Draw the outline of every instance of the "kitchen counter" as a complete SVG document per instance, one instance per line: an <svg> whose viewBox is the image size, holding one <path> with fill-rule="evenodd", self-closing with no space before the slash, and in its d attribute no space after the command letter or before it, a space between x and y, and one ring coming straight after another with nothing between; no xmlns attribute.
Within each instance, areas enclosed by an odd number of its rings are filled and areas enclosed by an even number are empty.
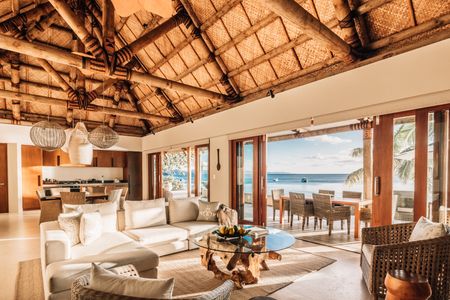
<svg viewBox="0 0 450 300"><path fill-rule="evenodd" d="M104 183L98 182L100 183L63 183L43 184L42 187L44 188L48 188L67 187L76 187L81 186L85 187L90 186L128 186L128 182L121 182L117 183L111 182Z"/></svg>

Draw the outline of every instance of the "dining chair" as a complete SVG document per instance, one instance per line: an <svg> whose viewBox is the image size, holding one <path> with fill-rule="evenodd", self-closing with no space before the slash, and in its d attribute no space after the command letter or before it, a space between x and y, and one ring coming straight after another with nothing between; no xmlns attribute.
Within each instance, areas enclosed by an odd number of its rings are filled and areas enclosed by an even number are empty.
<svg viewBox="0 0 450 300"><path fill-rule="evenodd" d="M62 192L60 193L61 197L61 201L62 205L69 204L86 204L86 193L84 192Z"/></svg>
<svg viewBox="0 0 450 300"><path fill-rule="evenodd" d="M110 192L108 196L108 202L116 203L117 205L117 209L121 209L119 208L123 207L123 203L121 203L121 201L122 189L117 189L110 191Z"/></svg>
<svg viewBox="0 0 450 300"><path fill-rule="evenodd" d="M320 194L324 194L329 195L333 198L335 195L335 191L333 190L329 190L319 189L318 193Z"/></svg>
<svg viewBox="0 0 450 300"><path fill-rule="evenodd" d="M40 216L39 223L48 222L57 220L59 215L62 211L61 210L61 202L59 199L51 200L45 200L45 191L42 189L36 191L36 193L40 203Z"/></svg>
<svg viewBox="0 0 450 300"><path fill-rule="evenodd" d="M99 194L106 194L106 186L88 186L87 189L88 192L92 194L92 193Z"/></svg>
<svg viewBox="0 0 450 300"><path fill-rule="evenodd" d="M122 207L123 205L123 204L126 199L128 192L129 188L127 187L123 187L122 190L121 199L120 199Z"/></svg>
<svg viewBox="0 0 450 300"><path fill-rule="evenodd" d="M280 211L280 202L283 201L283 211L287 211L288 213L288 223L290 220L290 201L288 200L284 200L284 202L281 198L284 194L284 189L273 189L271 192L272 197L273 213L273 220L275 220L275 218L276 210Z"/></svg>
<svg viewBox="0 0 450 300"><path fill-rule="evenodd" d="M360 207L360 222L364 222L366 228L367 227L368 227L372 217L372 212L371 203ZM356 199L362 200L362 194L361 192L347 191L343 191L343 198ZM354 213L353 210L353 206L352 209L352 214Z"/></svg>
<svg viewBox="0 0 450 300"><path fill-rule="evenodd" d="M314 212L313 203L306 201L305 196L303 193L298 193L290 192L289 194L291 209L290 224L291 228L293 224L293 217L294 215L301 216L302 218L302 230L304 230L305 224L305 220L308 226L309 224L309 217L314 216Z"/></svg>
<svg viewBox="0 0 450 300"><path fill-rule="evenodd" d="M349 206L332 206L331 195L321 194L317 194L313 193L313 202L315 222L314 223L314 230L317 226L318 219L320 223L320 229L322 229L322 220L326 219L328 224L329 230L329 234L330 236L333 229L333 225L334 221L339 220L341 221L346 220L347 222L347 233L350 234L351 211Z"/></svg>

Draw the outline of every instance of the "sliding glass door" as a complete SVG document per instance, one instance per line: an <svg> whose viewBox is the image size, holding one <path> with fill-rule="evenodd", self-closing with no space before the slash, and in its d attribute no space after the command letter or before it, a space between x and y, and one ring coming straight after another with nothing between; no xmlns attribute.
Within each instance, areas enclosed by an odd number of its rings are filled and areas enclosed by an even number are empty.
<svg viewBox="0 0 450 300"><path fill-rule="evenodd" d="M194 187L195 195L205 199L209 199L209 145L201 145L195 147L195 162L194 177L195 175Z"/></svg>
<svg viewBox="0 0 450 300"><path fill-rule="evenodd" d="M266 147L266 140L265 136L255 137L231 141L232 177L232 207L238 211L239 223L259 224L264 225L266 222Z"/></svg>

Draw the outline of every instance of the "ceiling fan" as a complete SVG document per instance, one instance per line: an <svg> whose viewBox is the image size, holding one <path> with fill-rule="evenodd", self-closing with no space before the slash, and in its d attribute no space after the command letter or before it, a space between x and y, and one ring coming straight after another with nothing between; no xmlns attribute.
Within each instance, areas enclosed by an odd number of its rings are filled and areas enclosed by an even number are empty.
<svg viewBox="0 0 450 300"><path fill-rule="evenodd" d="M145 10L154 14L156 14L164 18L168 18L172 16L174 9L172 4L172 0L111 0L118 15L122 17L127 17L141 10Z"/></svg>

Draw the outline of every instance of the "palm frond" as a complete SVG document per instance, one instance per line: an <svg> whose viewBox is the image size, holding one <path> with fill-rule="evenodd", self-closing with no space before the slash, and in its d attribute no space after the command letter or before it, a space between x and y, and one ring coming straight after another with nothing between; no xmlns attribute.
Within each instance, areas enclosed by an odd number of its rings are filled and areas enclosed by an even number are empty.
<svg viewBox="0 0 450 300"><path fill-rule="evenodd" d="M345 182L347 185L351 185L356 184L362 182L364 175L364 169L362 168L359 169L349 174L348 175L345 181Z"/></svg>
<svg viewBox="0 0 450 300"><path fill-rule="evenodd" d="M355 148L351 150L351 157L355 158L360 157L362 157L363 153L363 148L361 147L357 147L359 148Z"/></svg>

